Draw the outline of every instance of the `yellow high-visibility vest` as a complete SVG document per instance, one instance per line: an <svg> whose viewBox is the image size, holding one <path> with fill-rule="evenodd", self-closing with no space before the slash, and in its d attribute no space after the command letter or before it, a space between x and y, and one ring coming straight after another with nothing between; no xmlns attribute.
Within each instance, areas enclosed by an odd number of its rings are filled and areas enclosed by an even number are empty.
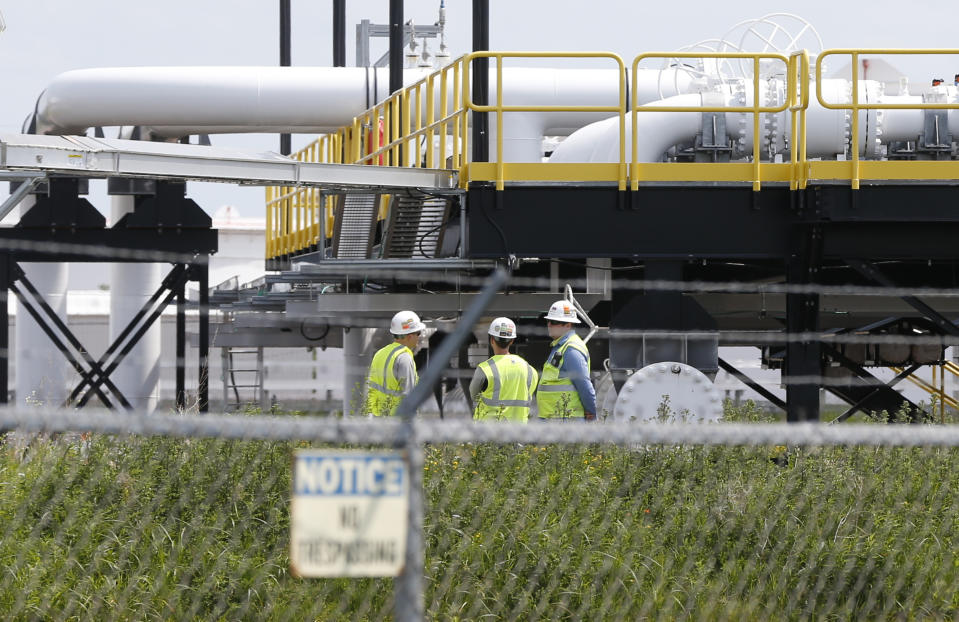
<svg viewBox="0 0 959 622"><path fill-rule="evenodd" d="M530 401L535 390L538 373L523 358L512 354L494 356L479 365L478 369L482 370L486 377L487 385L477 401L473 419L478 421L493 421L506 420L527 423L529 415Z"/></svg>
<svg viewBox="0 0 959 622"><path fill-rule="evenodd" d="M394 371L395 364L399 355L405 352L412 357L413 353L409 348L399 343L394 342L382 348L376 352L371 363L367 382L368 390L365 411L376 416L391 416L395 414L396 410L404 395L402 386L396 377ZM417 379L414 364L414 378ZM406 387L408 392L413 387Z"/></svg>
<svg viewBox="0 0 959 622"><path fill-rule="evenodd" d="M579 336L573 333L557 350L544 365L542 374L536 394L539 418L584 418L585 410L571 378L566 377L558 377L567 348L572 348L580 352L586 357L587 369L591 368L588 348Z"/></svg>

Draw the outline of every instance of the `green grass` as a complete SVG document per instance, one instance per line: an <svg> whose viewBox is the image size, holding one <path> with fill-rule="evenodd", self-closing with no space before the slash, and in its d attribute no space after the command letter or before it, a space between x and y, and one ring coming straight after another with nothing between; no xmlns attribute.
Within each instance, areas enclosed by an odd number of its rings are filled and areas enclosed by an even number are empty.
<svg viewBox="0 0 959 622"><path fill-rule="evenodd" d="M959 617L959 505L959 449L723 448L475 445L430 445L426 451L427 610L430 619L698 619L943 619ZM288 516L292 443L64 436L0 446L0 618L25 619L391 619L393 580L302 580L288 573ZM729 418L760 421L764 416L749 404L728 411Z"/></svg>

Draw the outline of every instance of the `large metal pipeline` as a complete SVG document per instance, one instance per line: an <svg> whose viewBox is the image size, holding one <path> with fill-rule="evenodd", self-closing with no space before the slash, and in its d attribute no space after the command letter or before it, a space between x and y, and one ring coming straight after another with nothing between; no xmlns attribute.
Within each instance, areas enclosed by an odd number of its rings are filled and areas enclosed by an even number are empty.
<svg viewBox="0 0 959 622"><path fill-rule="evenodd" d="M325 133L349 124L354 117L388 97L389 69L380 68L310 67L142 67L85 69L66 72L55 77L40 96L35 112L34 134L81 134L91 127L131 125L152 128L155 136L171 138L200 133ZM517 68L504 68L504 95L506 104L558 105L616 105L619 89L619 73L615 70ZM684 70L642 70L633 93L638 102L651 101L687 91L692 81ZM583 126L582 113L556 113L549 118L558 132L571 131ZM425 77L429 69L408 69L403 80L407 86ZM490 101L495 101L495 80L491 80ZM448 99L452 102L452 83Z"/></svg>
<svg viewBox="0 0 959 622"><path fill-rule="evenodd" d="M637 115L638 162L659 162L672 146L691 144L702 129L702 113L651 111L640 111ZM858 153L862 159L879 159L884 156L883 148L894 142L915 141L924 130L924 111L919 109L869 110L859 111ZM828 159L846 155L851 151L852 115L851 111L823 107L814 96L806 112L806 139L807 157ZM586 126L573 133L554 150L549 162L619 162L619 117L612 117ZM702 107L725 106L753 106L752 84L729 82L708 92L673 97L649 103L647 107ZM778 154L786 157L792 141L789 111L762 114L760 143L764 150L760 157L772 159ZM733 149L732 160L753 156L753 126L751 113L726 112L725 125ZM918 104L929 99L930 95L883 95L880 82L859 81L859 101L863 103ZM847 104L851 102L851 82L841 79L828 79L821 82L822 97L830 104ZM771 96L783 92L781 80L771 80L759 90L768 97L761 103L765 106L779 106L783 101ZM959 110L948 110L948 132L959 137ZM632 122L629 116L626 121L627 159L631 158ZM946 101L959 101L955 88L935 95ZM809 87L815 93L815 83Z"/></svg>

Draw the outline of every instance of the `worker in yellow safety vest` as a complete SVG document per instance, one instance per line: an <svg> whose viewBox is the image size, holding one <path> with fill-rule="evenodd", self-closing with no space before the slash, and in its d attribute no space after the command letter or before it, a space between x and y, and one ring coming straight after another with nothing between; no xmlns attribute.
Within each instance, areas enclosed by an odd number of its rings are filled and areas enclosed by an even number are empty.
<svg viewBox="0 0 959 622"><path fill-rule="evenodd" d="M393 342L378 350L373 357L370 367L367 384L366 413L370 416L393 416L402 398L412 390L418 380L413 351L425 326L416 313L409 311L401 311L392 317L390 331L393 336Z"/></svg>
<svg viewBox="0 0 959 622"><path fill-rule="evenodd" d="M475 404L474 421L509 421L527 423L532 399L537 382L538 374L524 359L517 355L509 353L509 348L516 338L517 334L515 322L505 317L499 317L492 321L488 329L489 343L495 355L478 365L470 385L469 390Z"/></svg>
<svg viewBox="0 0 959 622"><path fill-rule="evenodd" d="M536 395L539 420L592 421L596 420L595 391L589 376L590 358L586 345L573 329L573 325L580 323L574 307L569 301L561 300L552 304L546 316L548 332L552 340L551 349L544 365Z"/></svg>

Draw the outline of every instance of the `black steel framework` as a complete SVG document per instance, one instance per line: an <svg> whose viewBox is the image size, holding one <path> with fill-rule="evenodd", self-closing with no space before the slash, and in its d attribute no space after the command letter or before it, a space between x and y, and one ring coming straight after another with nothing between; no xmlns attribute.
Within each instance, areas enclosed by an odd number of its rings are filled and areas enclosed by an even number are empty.
<svg viewBox="0 0 959 622"><path fill-rule="evenodd" d="M186 283L199 283L198 337L199 369L197 405L200 412L208 412L209 311L208 288L209 256L218 250L217 231L211 228L211 220L196 203L185 197L185 183L151 181L128 184L120 194L135 194L134 211L106 229L105 220L89 202L79 197L79 183L73 178L53 178L37 190L36 201L14 228L0 229L0 404L9 402L9 291L14 293L24 308L80 376L80 380L67 399L67 405L82 407L95 395L107 407L132 408L128 400L109 378L163 312L164 308L176 297L176 407L186 407L185 390ZM94 359L25 275L20 262L106 262L171 263L172 268L160 286L98 360Z"/></svg>
<svg viewBox="0 0 959 622"><path fill-rule="evenodd" d="M611 257L614 269L637 270L626 274L657 278L648 268L667 262L680 262L679 280L773 282L812 287L807 292L786 294L786 312L778 319L782 331L794 338L768 346L782 351L788 421L818 420L824 365L840 366L845 377L827 388L852 404L842 419L859 410L908 408L914 418L921 416L919 408L892 389L908 372L885 384L860 365L827 346L815 335L840 325L822 309L815 285L841 284L916 287L959 287L959 214L950 208L959 198L959 186L944 183L864 185L856 192L843 185L813 184L803 191L772 185L757 192L746 186L644 184L636 191L619 192L615 187L592 184L538 185L528 182L496 191L492 184L471 184L468 193L468 258L540 258L576 263L591 257ZM657 329L654 312L648 320L622 311L635 293L618 292L614 278L610 329ZM932 334L959 337L957 323L914 295L901 297L916 313L908 317L926 318ZM769 330L769 317L737 318L737 330ZM846 315L841 325L866 325Z"/></svg>

